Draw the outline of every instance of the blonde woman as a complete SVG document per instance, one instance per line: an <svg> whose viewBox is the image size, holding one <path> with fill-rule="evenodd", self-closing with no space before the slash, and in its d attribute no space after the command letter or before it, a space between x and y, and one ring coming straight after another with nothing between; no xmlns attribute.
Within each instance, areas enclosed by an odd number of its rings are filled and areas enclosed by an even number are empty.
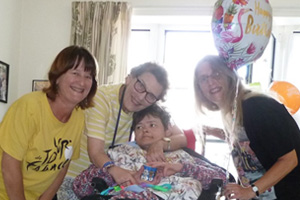
<svg viewBox="0 0 300 200"><path fill-rule="evenodd" d="M239 177L240 184L233 183L229 183L226 187L224 194L230 199L250 199L254 198L261 199L300 199L300 167L299 163L300 155L300 134L299 129L296 123L284 106L273 99L265 95L255 93L245 88L241 82L236 72L228 68L225 62L219 56L206 56L197 64L194 75L194 84L195 96L199 110L204 111L204 108L213 111L219 110L221 111L226 133L226 138L232 150L232 155Z"/></svg>

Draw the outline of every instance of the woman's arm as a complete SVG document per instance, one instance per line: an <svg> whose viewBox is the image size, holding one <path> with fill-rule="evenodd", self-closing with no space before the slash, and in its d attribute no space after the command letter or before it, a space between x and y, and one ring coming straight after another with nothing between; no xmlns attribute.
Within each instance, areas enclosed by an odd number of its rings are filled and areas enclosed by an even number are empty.
<svg viewBox="0 0 300 200"><path fill-rule="evenodd" d="M259 193L262 193L279 182L281 180L288 174L298 165L298 161L296 152L297 151L293 150L292 151L286 154L279 158L275 164L257 181L254 184L258 187L259 191Z"/></svg>
<svg viewBox="0 0 300 200"><path fill-rule="evenodd" d="M297 155L295 150L292 150L292 151L286 154L279 158L275 164L259 179L253 184L258 188L260 194L264 192L268 189L275 185L294 169L298 164L298 162ZM250 186L246 188L243 187L237 184L227 184L226 189L224 194L227 196L233 193L234 194L231 198L238 199L247 199L254 198L256 195Z"/></svg>
<svg viewBox="0 0 300 200"><path fill-rule="evenodd" d="M104 141L97 139L89 137L88 138L88 152L92 163L99 168L103 168L103 166L106 162L111 161L111 160L105 152L104 147ZM108 173L111 174L117 184L125 186L128 186L136 183L136 181L132 174L129 171L116 166L113 166L108 169Z"/></svg>
<svg viewBox="0 0 300 200"><path fill-rule="evenodd" d="M107 155L104 149L105 144L103 140L98 139L90 137L87 137L87 141L88 151L89 157L92 163L96 166L100 168L102 168L102 167L106 162L110 161L110 159Z"/></svg>
<svg viewBox="0 0 300 200"><path fill-rule="evenodd" d="M202 127L204 134L209 135L215 136L216 137L222 140L225 140L225 132L223 131L224 130L219 128L207 126L203 125Z"/></svg>
<svg viewBox="0 0 300 200"><path fill-rule="evenodd" d="M68 163L59 173L55 180L54 181L42 195L40 196L39 200L49 200L53 199L53 198L58 190L63 181L64 178L66 174L70 163Z"/></svg>
<svg viewBox="0 0 300 200"><path fill-rule="evenodd" d="M21 167L21 161L15 159L5 152L3 152L2 161L2 173L7 194L10 200L25 200L24 188L23 183L23 179Z"/></svg>
<svg viewBox="0 0 300 200"><path fill-rule="evenodd" d="M255 153L260 162L266 170L266 173L258 180L254 183L258 188L260 193L261 193L275 185L291 172L298 164L298 160L296 151L297 145L299 145L298 137L299 129L298 125L282 104L271 98L267 98L262 96L256 96L243 101L242 105L243 111L243 123L245 130L250 142L250 147ZM248 192L255 195L250 186Z"/></svg>
<svg viewBox="0 0 300 200"><path fill-rule="evenodd" d="M164 142L164 148L165 152L166 150L170 151L177 150L183 148L187 146L187 140L184 133L183 132L177 125L170 125L169 128L169 130L171 134L170 139L171 139L170 148L169 150L167 142Z"/></svg>

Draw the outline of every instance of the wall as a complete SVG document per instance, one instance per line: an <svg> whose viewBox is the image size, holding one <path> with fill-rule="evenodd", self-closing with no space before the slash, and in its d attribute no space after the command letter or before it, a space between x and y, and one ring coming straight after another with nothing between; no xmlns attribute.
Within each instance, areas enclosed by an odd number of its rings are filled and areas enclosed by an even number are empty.
<svg viewBox="0 0 300 200"><path fill-rule="evenodd" d="M32 79L47 79L47 73L54 58L60 50L69 45L69 40L71 24L71 1L51 0L52 1L40 0L26 0L23 6L24 14L22 17L22 28L21 33L22 37L21 44L21 50L20 61L21 65L18 79L20 80L18 91L18 95L19 97L26 93L30 92L32 89Z"/></svg>
<svg viewBox="0 0 300 200"><path fill-rule="evenodd" d="M32 79L46 79L48 70L54 58L58 52L69 44L71 21L71 0L1 0L0 7L0 24L1 28L0 39L1 48L0 49L0 59L10 64L9 91L8 104L0 103L0 121L11 103L21 96L31 91L32 83ZM127 0L131 3L135 15L210 15L212 12L212 7L215 1L201 0L175 0L171 1L167 0ZM296 0L270 0L275 15L282 16L300 16L300 1Z"/></svg>
<svg viewBox="0 0 300 200"><path fill-rule="evenodd" d="M9 76L8 91L9 89L8 98L8 102L7 104L0 102L0 122L4 115L4 114L13 100L15 100L18 96L18 71L19 65L20 43L20 34L21 26L20 28L21 20L21 4L19 0L1 0L0 5L0 25L1 29L0 36L0 60L10 65L9 68Z"/></svg>

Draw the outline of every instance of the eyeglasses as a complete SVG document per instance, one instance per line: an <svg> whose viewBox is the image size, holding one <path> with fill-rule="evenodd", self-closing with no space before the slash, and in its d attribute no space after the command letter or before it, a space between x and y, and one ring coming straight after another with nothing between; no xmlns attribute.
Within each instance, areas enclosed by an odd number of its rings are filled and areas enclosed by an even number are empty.
<svg viewBox="0 0 300 200"><path fill-rule="evenodd" d="M140 93L142 93L146 92L145 100L149 103L151 104L157 101L158 101L158 99L154 94L147 91L144 84L140 81L138 77L137 78L137 79L134 85L135 90Z"/></svg>
<svg viewBox="0 0 300 200"><path fill-rule="evenodd" d="M219 72L213 72L212 74L208 76L209 75L202 75L199 77L198 84L207 84L209 79L210 78L211 78L217 81L218 79L219 81L221 77L221 73Z"/></svg>

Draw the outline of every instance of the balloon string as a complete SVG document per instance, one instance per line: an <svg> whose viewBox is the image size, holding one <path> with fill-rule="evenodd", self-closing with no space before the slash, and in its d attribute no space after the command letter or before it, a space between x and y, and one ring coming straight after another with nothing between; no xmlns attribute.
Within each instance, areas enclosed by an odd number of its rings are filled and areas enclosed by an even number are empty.
<svg viewBox="0 0 300 200"><path fill-rule="evenodd" d="M235 124L236 124L237 108L237 100L239 84L240 79L238 78L236 85L236 88L234 100L232 110L232 121L231 130L231 134L234 134ZM230 144L229 147L229 153L227 165L226 170L226 184L228 183L230 178L229 167L232 149L232 147L233 143L231 141L233 140L230 138L230 134L225 134L227 135L227 139Z"/></svg>

